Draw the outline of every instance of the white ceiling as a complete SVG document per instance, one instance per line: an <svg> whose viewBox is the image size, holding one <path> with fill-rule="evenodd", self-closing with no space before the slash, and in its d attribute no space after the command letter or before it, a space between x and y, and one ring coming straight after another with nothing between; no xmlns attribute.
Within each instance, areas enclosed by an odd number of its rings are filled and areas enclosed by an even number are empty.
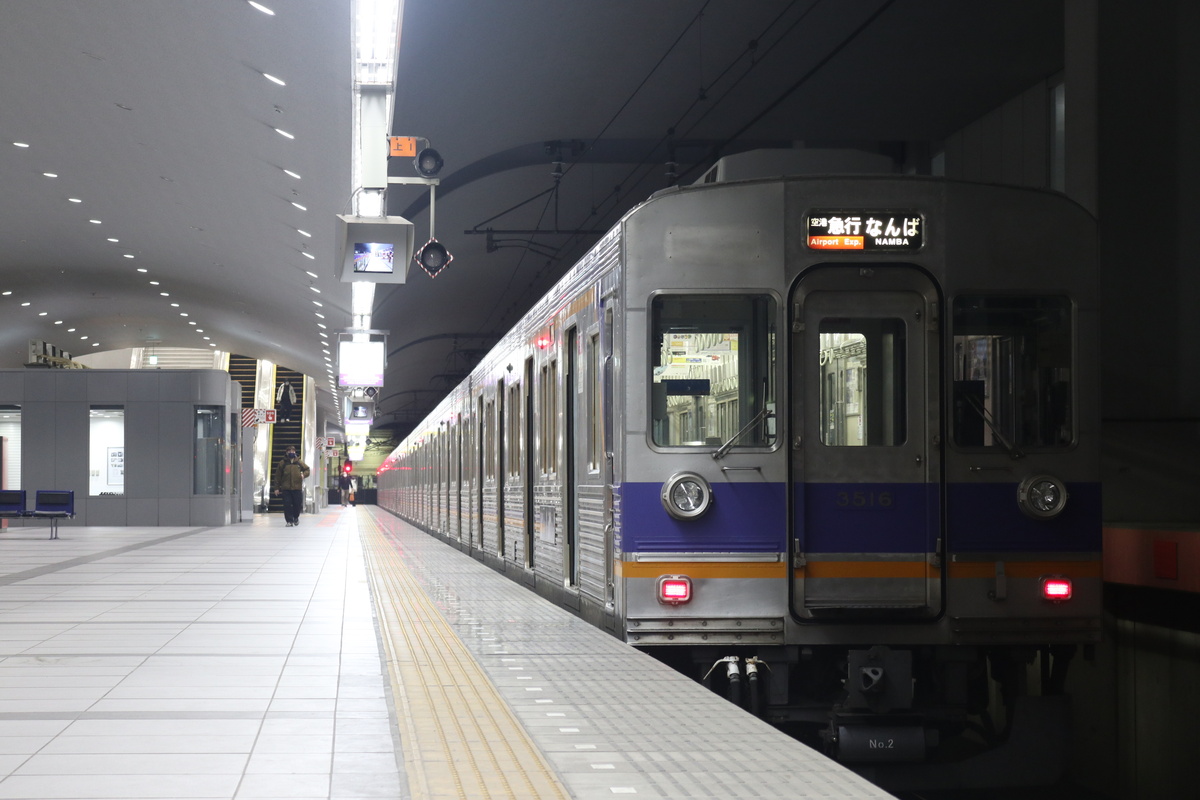
<svg viewBox="0 0 1200 800"><path fill-rule="evenodd" d="M671 142L681 181L691 181L716 153L794 144L853 146L912 157L1062 66L1062 4L1053 0L661 0L608 0L599 4L552 0L404 0L394 133L427 137L446 159L436 208L437 236L456 258L435 280L413 267L406 285L379 289L373 326L390 330L387 383L380 398L382 421L402 433L565 268L630 206L665 185ZM323 337L349 325L349 290L334 278L334 216L350 210L351 49L349 0L262 0L278 13L268 17L239 0L0 0L0 292L0 351L0 368L24 364L28 339L44 339L74 354L146 345L207 346L272 360L325 380ZM411 217L421 243L429 234L425 188L395 187L389 191L389 213ZM573 234L497 234L501 248L488 253L486 237L464 231L489 228L585 231ZM546 142L566 142L558 194ZM393 161L392 175L412 175L410 163Z"/></svg>

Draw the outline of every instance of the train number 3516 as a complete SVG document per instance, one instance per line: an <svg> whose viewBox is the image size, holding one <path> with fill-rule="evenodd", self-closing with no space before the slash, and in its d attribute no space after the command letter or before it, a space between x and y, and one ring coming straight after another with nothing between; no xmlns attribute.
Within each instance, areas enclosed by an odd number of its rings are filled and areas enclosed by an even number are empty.
<svg viewBox="0 0 1200 800"><path fill-rule="evenodd" d="M856 491L852 492L838 492L836 496L836 503L838 507L847 508L890 508L893 504L893 496L891 492Z"/></svg>

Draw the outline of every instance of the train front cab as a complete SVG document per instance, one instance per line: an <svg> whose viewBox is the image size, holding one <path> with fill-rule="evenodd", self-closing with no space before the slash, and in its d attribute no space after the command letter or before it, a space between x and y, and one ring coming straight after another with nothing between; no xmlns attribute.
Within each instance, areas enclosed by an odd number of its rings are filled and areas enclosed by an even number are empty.
<svg viewBox="0 0 1200 800"><path fill-rule="evenodd" d="M834 661L845 691L832 709L823 736L843 760L864 762L922 759L942 733L966 729L970 717L983 721L985 743L1015 750L1031 747L1030 726L1054 724L1065 738L1064 672L1076 645L1098 639L1101 599L1094 220L1072 203L1054 194L955 183L917 182L915 194L875 206L888 190L859 197L792 198L803 211L805 237L789 250L800 270L790 286L789 542L791 547L791 641L828 643L809 651L817 666L798 665L801 681L819 680L822 657ZM865 234L847 250L847 233L866 234L870 222L910 232L875 247ZM1036 658L1041 670L1032 691L1025 666ZM842 225L842 236L828 236L830 224Z"/></svg>
<svg viewBox="0 0 1200 800"><path fill-rule="evenodd" d="M701 576L691 597L717 592L725 610L698 624L655 583L660 613L629 623L630 642L647 641L647 624L691 647L698 666L724 651L701 642L729 641L729 655L768 663L768 718L820 725L831 748L845 761L880 762L924 759L941 733L964 729L978 719L998 730L987 744L999 745L1032 694L1059 695L1073 647L1098 639L1101 601L1098 466L1098 371L1094 219L1054 193L927 180L853 179L786 181L783 302L778 327L778 404L772 382L741 396L746 406L729 412L754 440L737 442L754 460L722 459L715 454L727 431L671 470L705 478L686 488L664 483L663 504L711 484L704 521L721 520L726 535L698 524L678 542L723 541L747 563L714 571L703 563L731 556L708 544L695 565L671 565L685 578L690 568ZM863 226L876 219L913 233L875 247L844 235L824 236L834 215ZM754 561L755 551L768 555L774 536L770 507L783 506L786 573ZM784 646L767 644L771 596L780 597ZM1041 710L1040 723L1061 719L1063 702L1050 699ZM747 268L748 283L764 299L773 288ZM730 275L721 265L695 266L694 276ZM770 574L787 575L785 592L764 589ZM782 459L785 491L774 493L775 457ZM776 411L770 424L756 416L767 404ZM668 340L655 329L650 348ZM742 463L755 463L754 474L737 471ZM687 292L709 288L693 278ZM659 395L688 391L682 383ZM671 416L652 407L651 420Z"/></svg>

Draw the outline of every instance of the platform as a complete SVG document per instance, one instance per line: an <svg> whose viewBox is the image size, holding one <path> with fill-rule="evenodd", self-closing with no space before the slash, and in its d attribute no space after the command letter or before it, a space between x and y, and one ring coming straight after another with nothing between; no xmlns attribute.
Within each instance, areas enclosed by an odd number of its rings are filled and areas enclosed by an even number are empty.
<svg viewBox="0 0 1200 800"><path fill-rule="evenodd" d="M46 540L44 527L17 527L0 532L0 799L363 798L670 798L789 797L879 798L891 796L662 665L535 596L483 565L371 506L306 515L290 529L278 515L222 528L135 528L61 527L59 540Z"/></svg>

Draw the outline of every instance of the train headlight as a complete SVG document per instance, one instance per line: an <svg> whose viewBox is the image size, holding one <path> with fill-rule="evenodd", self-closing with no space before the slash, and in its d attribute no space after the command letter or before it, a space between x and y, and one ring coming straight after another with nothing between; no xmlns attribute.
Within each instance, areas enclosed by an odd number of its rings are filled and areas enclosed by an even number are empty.
<svg viewBox="0 0 1200 800"><path fill-rule="evenodd" d="M1036 519L1050 519L1061 513L1065 507L1068 497L1065 485L1060 479L1044 474L1027 477L1018 487L1018 505L1025 514Z"/></svg>
<svg viewBox="0 0 1200 800"><path fill-rule="evenodd" d="M712 503L712 493L710 485L704 478L694 473L684 472L673 476L664 483L661 493L661 501L668 514L677 519L683 520L696 518L704 514Z"/></svg>

